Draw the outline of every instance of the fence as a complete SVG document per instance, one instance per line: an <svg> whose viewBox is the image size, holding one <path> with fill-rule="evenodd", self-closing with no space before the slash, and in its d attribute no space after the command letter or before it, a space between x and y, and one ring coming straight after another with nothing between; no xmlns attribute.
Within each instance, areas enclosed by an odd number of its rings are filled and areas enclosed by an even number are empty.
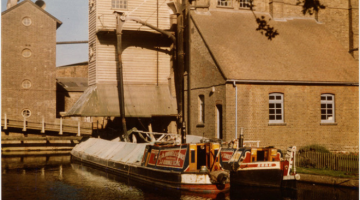
<svg viewBox="0 0 360 200"><path fill-rule="evenodd" d="M359 156L357 155L352 155L336 154L330 153L308 152L301 152L303 153L298 152L296 155L296 166L301 167L309 167L319 169L329 169L339 171L358 171L359 169Z"/></svg>
<svg viewBox="0 0 360 200"><path fill-rule="evenodd" d="M2 117L1 122L2 130L6 130L9 128L21 128L24 132L28 130L28 129L37 130L41 130L42 133L45 133L45 131L52 131L59 132L59 136L63 134L63 132L71 133L75 133L79 136L84 134L87 135L91 135L92 133L92 123L88 122L82 122L70 120L62 119L56 119L52 122L48 123L50 122L45 123L44 119L40 122L36 122L28 121L27 122L25 118L23 121L19 120L7 119L6 114L4 119Z"/></svg>

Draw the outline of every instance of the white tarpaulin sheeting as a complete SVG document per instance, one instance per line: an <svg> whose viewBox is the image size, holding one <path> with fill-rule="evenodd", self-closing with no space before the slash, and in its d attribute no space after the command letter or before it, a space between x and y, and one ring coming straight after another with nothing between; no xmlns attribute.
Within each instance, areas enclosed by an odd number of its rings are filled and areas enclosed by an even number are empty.
<svg viewBox="0 0 360 200"><path fill-rule="evenodd" d="M95 138L89 138L89 139L75 146L71 152L71 154L79 158L86 160L89 156L98 159L105 160L109 160L115 162L132 163L136 163L141 162L146 145L153 143L139 143L141 144L124 142L115 141L111 141Z"/></svg>

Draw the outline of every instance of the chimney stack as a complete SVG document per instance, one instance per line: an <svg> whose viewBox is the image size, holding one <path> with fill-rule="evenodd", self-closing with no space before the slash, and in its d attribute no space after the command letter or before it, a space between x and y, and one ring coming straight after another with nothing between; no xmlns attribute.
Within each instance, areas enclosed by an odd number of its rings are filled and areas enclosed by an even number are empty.
<svg viewBox="0 0 360 200"><path fill-rule="evenodd" d="M16 5L17 5L17 4L19 0L8 0L7 5L7 9L8 9Z"/></svg>
<svg viewBox="0 0 360 200"><path fill-rule="evenodd" d="M36 5L45 10L46 6L46 3L42 0L37 0L35 3Z"/></svg>

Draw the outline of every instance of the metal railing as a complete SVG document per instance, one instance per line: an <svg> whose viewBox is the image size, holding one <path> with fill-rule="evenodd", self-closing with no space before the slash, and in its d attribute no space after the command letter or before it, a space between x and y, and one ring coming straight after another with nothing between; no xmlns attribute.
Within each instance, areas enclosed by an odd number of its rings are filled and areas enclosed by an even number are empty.
<svg viewBox="0 0 360 200"><path fill-rule="evenodd" d="M346 171L351 172L358 171L359 169L359 156L357 155L350 155L338 153L329 153L309 152L297 152L296 157L297 155L296 166L301 167L306 167L320 169L327 169L339 171Z"/></svg>

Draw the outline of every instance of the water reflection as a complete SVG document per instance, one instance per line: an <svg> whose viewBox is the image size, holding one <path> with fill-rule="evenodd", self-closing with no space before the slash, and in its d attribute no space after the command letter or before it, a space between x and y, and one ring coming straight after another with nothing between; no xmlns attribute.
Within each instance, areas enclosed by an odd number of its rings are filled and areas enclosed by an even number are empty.
<svg viewBox="0 0 360 200"><path fill-rule="evenodd" d="M233 200L237 199L246 200L255 199L259 200L266 199L284 199L288 200L295 199L303 200L334 199L359 199L357 190L346 188L340 188L325 186L321 186L310 184L298 183L298 190L283 190L275 188L237 187L232 187L229 193L222 193L215 196L208 194L185 193L178 190L169 190L154 186L150 186L128 178L116 175L78 163L70 163L70 156L39 156L35 157L2 157L2 199L88 199L157 199L161 200L176 199L186 200L203 199L220 199Z"/></svg>

